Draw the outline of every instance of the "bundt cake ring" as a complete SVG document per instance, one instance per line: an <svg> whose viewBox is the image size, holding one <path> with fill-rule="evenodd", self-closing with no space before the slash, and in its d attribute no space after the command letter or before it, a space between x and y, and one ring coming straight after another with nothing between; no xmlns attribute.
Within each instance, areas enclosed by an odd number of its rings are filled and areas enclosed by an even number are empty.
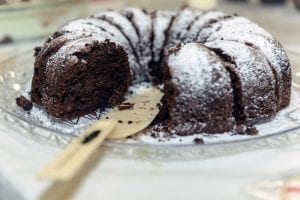
<svg viewBox="0 0 300 200"><path fill-rule="evenodd" d="M240 133L254 133L251 127L254 123L274 117L278 111L289 105L291 90L291 69L287 55L277 40L269 33L248 19L237 15L229 15L219 11L202 11L186 7L178 11L159 11L148 13L144 9L128 7L118 11L111 11L101 12L87 18L71 21L62 26L59 30L46 40L42 46L35 49L34 75L32 81L31 98L34 103L44 107L49 114L60 119L73 119L100 110L120 104L130 85L147 81L157 85L163 85L162 89L165 95L162 101L161 112L155 123L161 125L168 134L188 135L204 132L210 134L232 131Z"/></svg>

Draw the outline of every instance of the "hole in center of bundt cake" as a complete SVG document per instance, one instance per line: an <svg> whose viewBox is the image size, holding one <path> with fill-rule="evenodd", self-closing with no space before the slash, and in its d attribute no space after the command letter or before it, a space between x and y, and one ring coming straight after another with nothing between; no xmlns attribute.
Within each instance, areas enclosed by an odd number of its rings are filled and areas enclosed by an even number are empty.
<svg viewBox="0 0 300 200"><path fill-rule="evenodd" d="M81 52L75 53L68 58L65 62L63 77L60 79L61 83L54 84L53 88L48 88L46 92L48 97L44 98L43 102L48 112L54 116L60 118L71 119L116 105L122 102L124 94L127 90L129 83L131 79L127 55L123 48L112 43L106 41L101 43L97 42L91 46L90 52ZM57 91L61 91L58 94Z"/></svg>

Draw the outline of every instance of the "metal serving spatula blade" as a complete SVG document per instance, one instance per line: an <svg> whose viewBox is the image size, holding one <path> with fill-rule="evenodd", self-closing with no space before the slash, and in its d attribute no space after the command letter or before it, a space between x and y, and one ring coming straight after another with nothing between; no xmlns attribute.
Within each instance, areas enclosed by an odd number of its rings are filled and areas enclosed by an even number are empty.
<svg viewBox="0 0 300 200"><path fill-rule="evenodd" d="M115 127L113 131L108 135L108 138L113 139L118 139L125 138L129 136L139 132L149 126L159 112L159 108L158 107L163 94L160 90L154 88L148 89L140 95L135 96L124 102L119 106L113 109L114 110L104 117L107 119L112 119L117 121L119 123Z"/></svg>
<svg viewBox="0 0 300 200"><path fill-rule="evenodd" d="M137 133L148 127L157 115L159 111L158 105L163 95L161 91L155 88L149 88L139 95L135 96L124 102L119 106L115 108L101 119L95 122L76 139L58 156L38 174L38 177L42 179L56 181L67 181L76 175L76 174L106 138L115 139L121 139Z"/></svg>

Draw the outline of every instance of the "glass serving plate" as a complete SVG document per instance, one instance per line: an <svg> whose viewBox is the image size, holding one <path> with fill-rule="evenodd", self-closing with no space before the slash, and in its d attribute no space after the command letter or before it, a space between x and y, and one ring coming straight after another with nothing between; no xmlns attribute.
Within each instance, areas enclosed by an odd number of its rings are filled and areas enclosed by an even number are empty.
<svg viewBox="0 0 300 200"><path fill-rule="evenodd" d="M275 147L295 143L300 141L300 55L296 52L289 51L289 55L293 68L293 84L291 105L287 108L283 110L272 120L258 124L257 127L260 133L256 136L243 136L230 133L215 135L198 135L187 137L170 138L164 141L163 138L154 139L146 134L139 134L142 136L132 139L113 141L106 141L103 148L105 152L114 156L148 159L189 159L204 158L242 152L252 150ZM83 117L78 120L68 121L62 121L49 117L43 109L35 107L30 113L24 111L16 105L15 98L21 95L27 96L30 88L33 70L33 53L32 49L3 61L0 65L0 115L1 121L0 125L17 133L42 143L64 147L68 143L93 121L97 118L90 115ZM203 144L195 144L192 140L196 137L200 137L206 142Z"/></svg>

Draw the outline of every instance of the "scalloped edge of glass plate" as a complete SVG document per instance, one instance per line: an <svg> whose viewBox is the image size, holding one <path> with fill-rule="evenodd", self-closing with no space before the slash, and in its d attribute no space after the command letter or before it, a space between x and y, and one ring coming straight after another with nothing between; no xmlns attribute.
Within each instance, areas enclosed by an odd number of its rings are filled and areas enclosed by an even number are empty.
<svg viewBox="0 0 300 200"><path fill-rule="evenodd" d="M277 132L270 134L252 138L231 141L219 143L201 144L170 144L166 145L142 144L133 144L121 143L110 141L106 141L102 147L105 154L108 154L114 157L122 157L138 159L171 160L185 160L215 157L239 153L256 150L270 148L282 147L282 146L294 144L300 142L300 124L286 130ZM74 137L74 136L39 125L35 124L25 119L20 117L16 114L9 111L4 108L0 107L0 117L4 117L9 123L9 129L17 131L24 136L41 143L62 147L66 146ZM16 56L11 56L0 63L8 62ZM300 59L300 54L296 54Z"/></svg>

